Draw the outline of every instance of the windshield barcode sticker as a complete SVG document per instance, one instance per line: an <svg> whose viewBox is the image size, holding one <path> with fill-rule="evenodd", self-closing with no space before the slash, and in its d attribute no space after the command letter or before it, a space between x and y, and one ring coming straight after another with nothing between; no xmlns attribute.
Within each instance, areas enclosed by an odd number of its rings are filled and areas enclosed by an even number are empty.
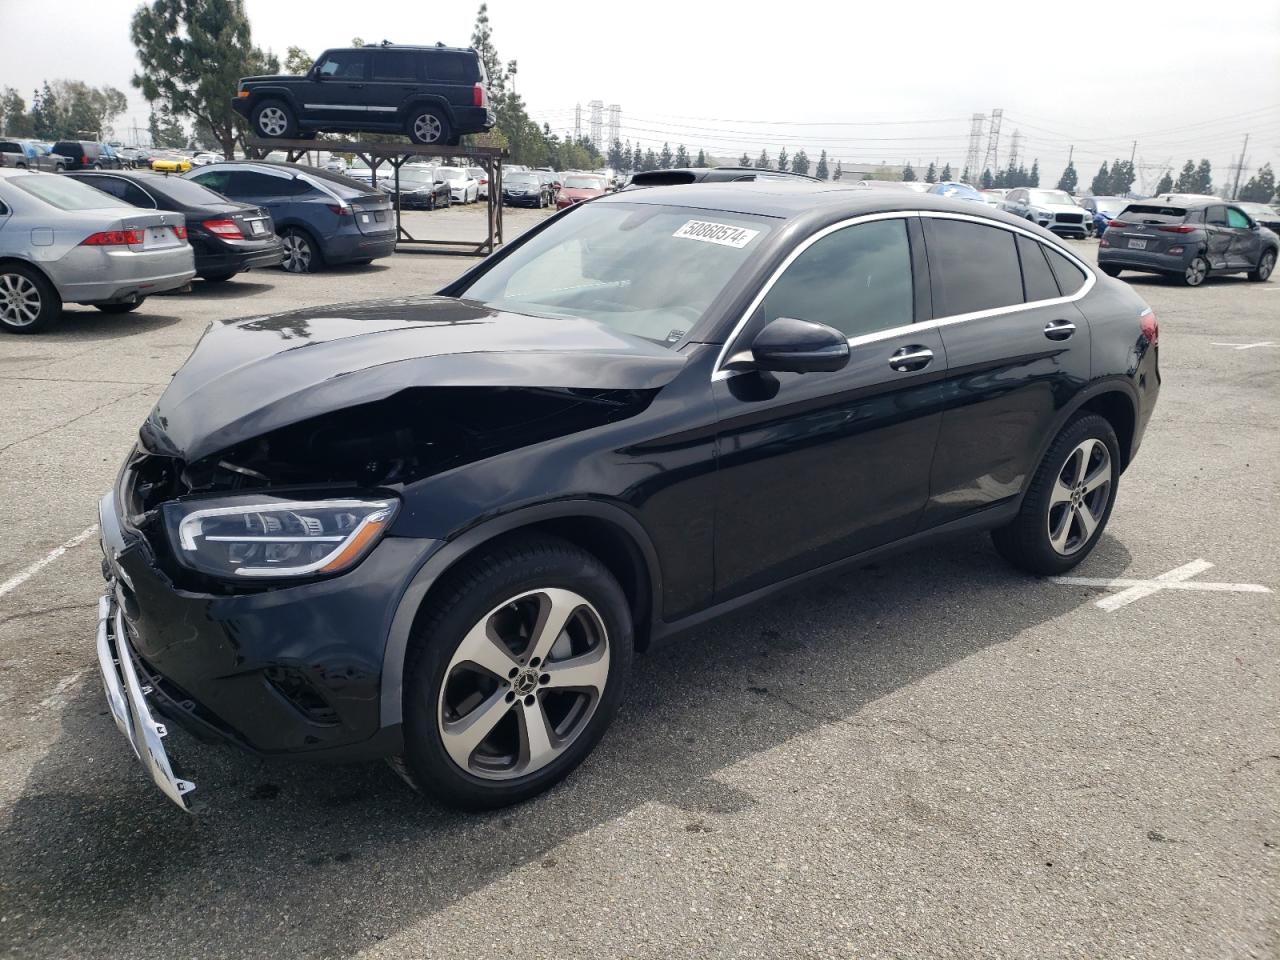
<svg viewBox="0 0 1280 960"><path fill-rule="evenodd" d="M674 233L673 237L694 240L728 246L740 249L746 246L760 231L712 222L689 220Z"/></svg>

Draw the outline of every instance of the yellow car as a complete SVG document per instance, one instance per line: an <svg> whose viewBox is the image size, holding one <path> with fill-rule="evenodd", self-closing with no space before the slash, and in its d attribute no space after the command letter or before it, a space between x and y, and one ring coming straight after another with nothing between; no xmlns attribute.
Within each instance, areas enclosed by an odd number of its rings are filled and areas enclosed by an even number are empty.
<svg viewBox="0 0 1280 960"><path fill-rule="evenodd" d="M185 158L167 159L169 158L156 158L151 161L151 169L156 172L175 173L184 173L192 170L192 164L190 160Z"/></svg>

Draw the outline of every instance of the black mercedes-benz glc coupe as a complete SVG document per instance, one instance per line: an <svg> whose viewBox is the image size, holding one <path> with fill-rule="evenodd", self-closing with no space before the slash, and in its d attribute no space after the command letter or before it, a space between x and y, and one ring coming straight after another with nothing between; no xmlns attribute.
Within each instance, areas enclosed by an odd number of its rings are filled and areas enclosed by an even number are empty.
<svg viewBox="0 0 1280 960"><path fill-rule="evenodd" d="M434 295L334 306L213 325L161 397L100 511L108 589L100 604L98 654L112 713L160 788L185 807L193 787L170 764L163 720L263 755L388 759L416 788L449 804L480 809L523 800L563 778L592 751L619 705L634 652L801 580L944 535L986 528L1013 565L1038 574L1063 573L1091 552L1108 521L1120 477L1136 453L1159 392L1158 329L1152 310L1126 285L1099 275L1044 229L981 205L914 194L782 182L661 187L604 197L554 216Z"/></svg>

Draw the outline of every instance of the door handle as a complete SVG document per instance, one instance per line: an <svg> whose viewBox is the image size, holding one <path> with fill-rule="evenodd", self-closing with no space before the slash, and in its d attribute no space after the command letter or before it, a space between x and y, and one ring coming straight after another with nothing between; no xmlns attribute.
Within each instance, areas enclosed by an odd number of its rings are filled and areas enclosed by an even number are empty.
<svg viewBox="0 0 1280 960"><path fill-rule="evenodd" d="M926 347L919 345L911 345L899 349L892 354L888 361L890 368L898 372L910 372L923 369L931 363L934 357L933 352Z"/></svg>
<svg viewBox="0 0 1280 960"><path fill-rule="evenodd" d="M348 89L364 89L364 84L348 84Z"/></svg>
<svg viewBox="0 0 1280 960"><path fill-rule="evenodd" d="M1070 321L1058 319L1050 322L1044 329L1044 334L1048 339L1056 341L1063 341L1069 339L1076 332L1076 325Z"/></svg>

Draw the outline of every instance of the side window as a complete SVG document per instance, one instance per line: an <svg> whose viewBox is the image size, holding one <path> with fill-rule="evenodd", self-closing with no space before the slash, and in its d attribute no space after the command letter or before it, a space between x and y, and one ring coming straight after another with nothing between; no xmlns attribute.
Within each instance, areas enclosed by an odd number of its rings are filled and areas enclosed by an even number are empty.
<svg viewBox="0 0 1280 960"><path fill-rule="evenodd" d="M1247 216L1242 212L1234 208L1227 207L1227 223L1229 227L1247 229L1250 227L1250 222Z"/></svg>
<svg viewBox="0 0 1280 960"><path fill-rule="evenodd" d="M124 182L114 177L94 176L76 178L93 187L119 199L124 200Z"/></svg>
<svg viewBox="0 0 1280 960"><path fill-rule="evenodd" d="M463 54L453 53L432 53L425 56L426 75L428 79L452 83L469 83L477 81L478 77L474 59Z"/></svg>
<svg viewBox="0 0 1280 960"><path fill-rule="evenodd" d="M137 207L156 209L156 204L149 194L132 182L120 180L116 182L123 184L121 199L130 204Z"/></svg>
<svg viewBox="0 0 1280 960"><path fill-rule="evenodd" d="M1219 205L1215 205L1207 208L1206 215L1206 221L1209 225L1220 226L1227 226L1226 210L1225 206Z"/></svg>
<svg viewBox="0 0 1280 960"><path fill-rule="evenodd" d="M364 78L364 73L366 56L364 52L359 50L342 50L329 52L319 65L318 72L320 76L332 79L341 79L358 80Z"/></svg>
<svg viewBox="0 0 1280 960"><path fill-rule="evenodd" d="M1086 277L1083 271L1065 256L1045 245L1044 249L1063 296L1069 296L1075 293L1084 285Z"/></svg>
<svg viewBox="0 0 1280 960"><path fill-rule="evenodd" d="M225 195L229 187L230 173L226 171L207 171L190 178L195 182L206 188Z"/></svg>
<svg viewBox="0 0 1280 960"><path fill-rule="evenodd" d="M419 80L418 66L419 58L417 54L411 51L375 50L372 56L372 79L376 81L415 82Z"/></svg>
<svg viewBox="0 0 1280 960"><path fill-rule="evenodd" d="M232 171L229 188L230 194L236 197L249 197L260 198L278 196L285 192L288 183L287 179L252 171Z"/></svg>
<svg viewBox="0 0 1280 960"><path fill-rule="evenodd" d="M935 317L953 316L1023 303L1022 280L1015 243L1015 234L1004 229L958 220L924 217Z"/></svg>
<svg viewBox="0 0 1280 960"><path fill-rule="evenodd" d="M0 141L0 152L11 153L25 154L25 152L17 142L7 141Z"/></svg>
<svg viewBox="0 0 1280 960"><path fill-rule="evenodd" d="M1046 258L1041 244L1029 238L1017 235L1016 242L1021 263L1026 301L1031 302L1056 298L1060 296L1059 288Z"/></svg>
<svg viewBox="0 0 1280 960"><path fill-rule="evenodd" d="M784 316L824 323L852 337L913 323L913 295L911 257L905 218L857 224L837 231L813 243L785 270L763 300L760 309L768 321Z"/></svg>

